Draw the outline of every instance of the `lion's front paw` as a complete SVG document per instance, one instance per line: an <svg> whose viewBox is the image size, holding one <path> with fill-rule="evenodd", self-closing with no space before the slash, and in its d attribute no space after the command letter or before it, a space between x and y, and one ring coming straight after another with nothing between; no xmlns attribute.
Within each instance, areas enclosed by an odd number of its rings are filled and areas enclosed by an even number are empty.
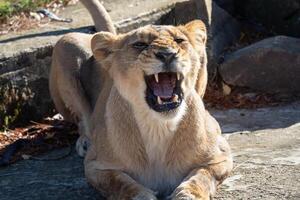
<svg viewBox="0 0 300 200"><path fill-rule="evenodd" d="M192 189L178 189L172 194L171 199L174 200L210 200L210 195L208 191L199 190L195 188L190 188Z"/></svg>
<svg viewBox="0 0 300 200"><path fill-rule="evenodd" d="M76 146L76 150L79 156L83 157L86 155L89 145L90 147L90 142L88 138L85 136L81 136L77 139Z"/></svg>
<svg viewBox="0 0 300 200"><path fill-rule="evenodd" d="M173 200L203 200L201 199L205 200L201 197L199 198L192 194L181 194L179 195L175 195L177 196L170 198Z"/></svg>
<svg viewBox="0 0 300 200"><path fill-rule="evenodd" d="M142 191L141 191L136 195L131 199L133 200L157 200L157 199L153 192L145 190L144 190Z"/></svg>

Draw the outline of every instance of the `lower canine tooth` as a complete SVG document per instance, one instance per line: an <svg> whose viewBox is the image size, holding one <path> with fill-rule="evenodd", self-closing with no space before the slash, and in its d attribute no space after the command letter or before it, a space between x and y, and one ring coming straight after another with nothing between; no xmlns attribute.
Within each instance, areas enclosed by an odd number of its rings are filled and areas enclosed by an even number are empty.
<svg viewBox="0 0 300 200"><path fill-rule="evenodd" d="M180 75L181 74L177 73L177 80L180 80Z"/></svg>
<svg viewBox="0 0 300 200"><path fill-rule="evenodd" d="M176 93L172 99L173 102L177 102L178 100L178 95Z"/></svg>
<svg viewBox="0 0 300 200"><path fill-rule="evenodd" d="M154 74L156 82L158 83L159 81L158 74Z"/></svg>
<svg viewBox="0 0 300 200"><path fill-rule="evenodd" d="M160 97L158 95L157 98L158 105L159 103L160 105L163 104L163 103Z"/></svg>

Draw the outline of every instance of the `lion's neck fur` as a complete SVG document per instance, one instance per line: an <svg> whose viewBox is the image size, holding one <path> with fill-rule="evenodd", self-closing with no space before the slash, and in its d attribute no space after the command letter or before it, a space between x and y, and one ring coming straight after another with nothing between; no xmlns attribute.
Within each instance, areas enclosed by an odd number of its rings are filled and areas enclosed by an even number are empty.
<svg viewBox="0 0 300 200"><path fill-rule="evenodd" d="M175 117L171 118L166 118L157 113L149 108L146 104L137 103L134 105L130 105L122 96L114 86L111 91L111 95L108 100L110 105L106 109L106 115L109 114L110 116L106 118L112 120L108 123L112 125L118 127L121 123L119 120L121 115L128 120L122 122L123 125L129 128L128 132L136 131L142 141L141 141L147 155L147 159L150 164L159 161L163 161L166 152L169 144L176 132L178 126L184 114L185 114L186 106L185 102L180 106L178 112ZM115 117L111 116L112 110L116 110L116 106L120 112L118 112ZM121 133L124 134L125 130Z"/></svg>
<svg viewBox="0 0 300 200"><path fill-rule="evenodd" d="M174 135L177 129L179 123L185 111L185 105L182 105L179 112L176 117L170 119L166 119L148 108L139 108L138 106L134 108L134 116L140 132L148 158L148 161L151 163L161 162L164 158L166 152L170 142Z"/></svg>
<svg viewBox="0 0 300 200"><path fill-rule="evenodd" d="M175 185L176 179L172 176L172 172L169 171L166 160L167 160L167 152L177 130L178 126L185 111L185 105L182 105L179 112L175 118L166 120L162 117L157 115L157 113L154 114L152 110L148 109L143 109L135 108L134 113L135 118L143 141L148 160L148 165L142 176L139 177L141 182L147 185L154 190L160 188L160 189L164 188L167 192L170 188L165 188L165 184L166 185Z"/></svg>
<svg viewBox="0 0 300 200"><path fill-rule="evenodd" d="M128 105L126 113L127 120L130 114L133 120L130 126L137 126L137 129L141 138L148 162L151 165L157 162L162 162L163 160L169 144L172 139L181 120L185 112L186 104L184 103L179 107L177 113L172 117L163 116L163 114L158 113L150 108L147 104L143 96L132 92L131 85L138 85L139 89L137 91L143 92L145 90L144 86L137 83L144 80L133 81L137 79L124 78L123 84L119 81L117 81L123 79L120 77L114 81L114 95L119 96L119 100L123 101L123 104L127 103ZM112 71L112 77L117 77L121 75ZM124 82L128 81L125 85L124 83Z"/></svg>
<svg viewBox="0 0 300 200"><path fill-rule="evenodd" d="M108 104L106 108L106 119L113 121L106 122L109 133L110 131L112 145L119 148L115 150L118 155L127 165L136 169L131 175L149 187L154 189L163 188L167 185L174 185L178 181L174 174L168 169L166 155L169 147L176 133L177 129L184 114L186 106L184 102L175 118L169 119L165 119L160 116L149 108L140 107L140 104L132 107L122 96L117 90L117 89L113 87L112 92L108 100ZM121 111L117 113L112 113L112 109ZM121 140L117 138L127 138Z"/></svg>

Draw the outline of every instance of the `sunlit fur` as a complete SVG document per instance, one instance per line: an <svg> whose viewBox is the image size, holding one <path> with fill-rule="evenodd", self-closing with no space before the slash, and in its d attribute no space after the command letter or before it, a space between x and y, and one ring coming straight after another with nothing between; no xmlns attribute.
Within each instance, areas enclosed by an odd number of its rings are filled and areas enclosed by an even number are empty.
<svg viewBox="0 0 300 200"><path fill-rule="evenodd" d="M85 107L80 104L88 99L78 86L70 86L69 91L80 96L79 102L68 105L65 111L62 99L71 100L59 92L62 86L52 85L53 95L59 94L64 97L56 96L56 102L63 112L70 110L83 121L89 121L89 127L84 129L83 134L92 142L85 158L85 172L88 182L109 199L156 199L156 195L167 196L173 199L208 199L214 194L216 186L228 175L232 168L232 162L230 149L226 141L220 134L220 129L218 124L212 116L205 110L202 99L206 86L207 80L205 43L206 45L206 32L205 25L198 19L185 25L179 26L159 26L149 25L124 34L117 35L105 32L98 33L87 39L91 42L91 46L82 46L74 36L65 36L54 50L54 56L57 56L62 49L66 50L66 41L72 38L81 49L91 48L96 61L94 65L98 67L100 73L99 77L100 85L97 89L89 99L96 99L95 103L91 103L91 114L85 112ZM157 112L150 108L146 102L145 97L146 85L144 76L156 73L169 71L182 73L183 79L181 86L184 95L182 104L177 108L168 112ZM163 48L176 53L176 59L167 67L153 54ZM65 73L53 79L63 82L78 81L66 67L54 65L53 72L58 71L58 67L64 67ZM142 50L138 50L132 46L137 41L146 42L150 46ZM79 79L83 84L93 80L89 79ZM182 38L183 42L177 43L175 38ZM68 60L69 56L65 56L63 60Z"/></svg>

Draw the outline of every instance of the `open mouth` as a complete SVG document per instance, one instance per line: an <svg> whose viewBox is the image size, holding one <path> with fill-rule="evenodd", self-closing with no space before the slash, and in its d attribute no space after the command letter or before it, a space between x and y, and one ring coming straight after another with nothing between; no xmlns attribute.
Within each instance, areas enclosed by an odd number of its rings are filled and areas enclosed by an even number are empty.
<svg viewBox="0 0 300 200"><path fill-rule="evenodd" d="M161 73L145 76L146 86L147 84L146 97L146 101L150 107L154 110L158 112L166 112L175 109L181 105L183 97L183 93L181 88L182 76L180 73L172 72L163 72Z"/></svg>

